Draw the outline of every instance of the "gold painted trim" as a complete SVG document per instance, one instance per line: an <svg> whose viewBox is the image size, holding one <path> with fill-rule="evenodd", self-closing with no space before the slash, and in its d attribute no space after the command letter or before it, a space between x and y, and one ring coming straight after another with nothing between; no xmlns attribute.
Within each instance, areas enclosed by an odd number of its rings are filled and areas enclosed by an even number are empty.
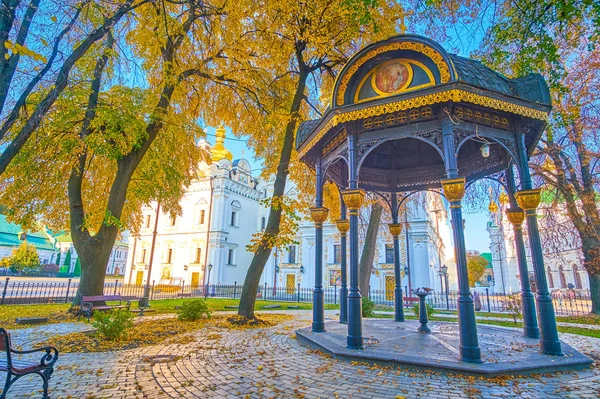
<svg viewBox="0 0 600 399"><path fill-rule="evenodd" d="M441 180L442 187L443 189L443 193L447 200L452 203L450 207L456 208L460 206L460 202L464 196L465 192L465 188L466 178L463 177L459 178ZM453 203L458 203L458 206L457 206Z"/></svg>
<svg viewBox="0 0 600 399"><path fill-rule="evenodd" d="M543 111L528 107L457 89L454 89L398 101L357 110L349 111L333 115L311 140L298 152L300 159L332 128L342 123L358 120L381 115L450 101L459 102L467 102L510 113L544 121L548 120L548 114Z"/></svg>
<svg viewBox="0 0 600 399"><path fill-rule="evenodd" d="M526 211L536 210L539 205L541 198L541 189L533 189L531 190L523 190L515 192L515 198L520 208Z"/></svg>
<svg viewBox="0 0 600 399"><path fill-rule="evenodd" d="M343 76L341 83L337 91L336 102L338 106L344 105L344 98L348 83L352 77L365 62L387 51L404 50L411 50L423 54L432 60L437 67L440 73L440 79L441 83L447 83L450 79L450 70L448 65L441 54L436 50L424 44L411 42L396 42L373 49L363 56L358 59L354 63Z"/></svg>

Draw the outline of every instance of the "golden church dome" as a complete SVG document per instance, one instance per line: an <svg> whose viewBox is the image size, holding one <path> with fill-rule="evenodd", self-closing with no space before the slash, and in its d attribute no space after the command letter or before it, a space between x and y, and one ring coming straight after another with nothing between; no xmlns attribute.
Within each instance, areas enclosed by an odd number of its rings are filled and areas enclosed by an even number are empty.
<svg viewBox="0 0 600 399"><path fill-rule="evenodd" d="M225 129L222 123L216 130L216 141L215 146L211 148L212 160L213 162L217 162L222 159L226 159L232 162L232 153L224 147Z"/></svg>

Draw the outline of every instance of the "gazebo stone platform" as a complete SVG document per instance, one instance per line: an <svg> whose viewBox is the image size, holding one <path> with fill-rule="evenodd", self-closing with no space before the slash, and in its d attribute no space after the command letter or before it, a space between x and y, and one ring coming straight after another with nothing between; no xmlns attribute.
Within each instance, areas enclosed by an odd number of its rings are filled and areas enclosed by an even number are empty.
<svg viewBox="0 0 600 399"><path fill-rule="evenodd" d="M563 342L561 343L564 356L547 355L540 352L538 339L524 337L522 332L517 329L479 324L478 329L479 342L482 355L482 363L470 363L461 361L459 354L459 327L457 323L432 322L428 324L432 331L428 334L416 332L420 322L411 320L399 323L389 319L363 319L364 350L346 348L347 325L334 321L325 322L325 332L316 333L307 328L296 331L297 340L302 344L322 351L338 359L366 362L377 364L484 376L517 375L586 368L593 364L591 360Z"/></svg>

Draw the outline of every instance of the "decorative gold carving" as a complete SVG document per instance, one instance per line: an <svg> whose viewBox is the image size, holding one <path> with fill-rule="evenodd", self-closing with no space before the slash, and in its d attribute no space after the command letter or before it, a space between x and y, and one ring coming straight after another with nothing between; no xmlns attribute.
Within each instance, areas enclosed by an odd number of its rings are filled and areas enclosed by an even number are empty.
<svg viewBox="0 0 600 399"><path fill-rule="evenodd" d="M503 192L502 192L499 197L499 200L501 204L505 205L509 203L509 198L507 194Z"/></svg>
<svg viewBox="0 0 600 399"><path fill-rule="evenodd" d="M489 126L498 127L508 131L509 126L509 122L507 118L496 114L483 112L466 107L457 106L455 109L455 114L458 119L475 122L481 124Z"/></svg>
<svg viewBox="0 0 600 399"><path fill-rule="evenodd" d="M331 139L331 140L327 142L323 148L323 156L327 156L330 153L347 139L347 133L345 129L337 135L335 136Z"/></svg>
<svg viewBox="0 0 600 399"><path fill-rule="evenodd" d="M386 263L384 264L380 264L379 267L381 269L394 269L394 264L392 263Z"/></svg>
<svg viewBox="0 0 600 399"><path fill-rule="evenodd" d="M488 210L493 214L497 212L498 212L498 206L495 201L490 201L490 203L488 207Z"/></svg>
<svg viewBox="0 0 600 399"><path fill-rule="evenodd" d="M328 216L329 209L324 207L312 207L310 208L311 216L313 220L317 226L321 226Z"/></svg>
<svg viewBox="0 0 600 399"><path fill-rule="evenodd" d="M358 211L362 205L365 195L364 191L361 189L352 189L350 190L344 190L342 193L343 199L346 205L350 211Z"/></svg>
<svg viewBox="0 0 600 399"><path fill-rule="evenodd" d="M399 223L389 223L388 226L390 233L396 238L399 236L402 230L402 225Z"/></svg>
<svg viewBox="0 0 600 399"><path fill-rule="evenodd" d="M468 102L503 111L518 115L540 120L547 121L548 117L548 113L540 110L507 102L478 94L471 93L463 90L448 90L440 92L397 101L392 103L374 106L356 110L339 113L332 116L310 141L309 140L299 152L299 157L302 158L329 130L338 125L346 122L370 118L387 114L450 101L459 102Z"/></svg>
<svg viewBox="0 0 600 399"><path fill-rule="evenodd" d="M523 223L525 216L523 210L518 208L511 208L506 210L506 214L509 221L511 223L514 225L520 225Z"/></svg>
<svg viewBox="0 0 600 399"><path fill-rule="evenodd" d="M387 125L405 124L408 122L413 122L417 120L424 120L431 119L433 115L433 110L429 107L426 107L412 110L408 113L404 112L399 112L396 114L389 114L383 119L379 117L365 119L362 124L365 129L370 129L374 127L379 127L383 125L382 121Z"/></svg>
<svg viewBox="0 0 600 399"><path fill-rule="evenodd" d="M525 190L519 191L515 193L515 197L520 208L526 211L531 210L536 210L540 202L540 194L542 192L538 189L534 189L532 190Z"/></svg>
<svg viewBox="0 0 600 399"><path fill-rule="evenodd" d="M466 178L456 178L454 179L446 179L441 181L442 186L444 195L449 202L460 202L464 195L465 191L465 186Z"/></svg>
<svg viewBox="0 0 600 399"><path fill-rule="evenodd" d="M349 227L350 227L348 219L339 219L335 221L338 229L342 235L343 236L349 231Z"/></svg>
<svg viewBox="0 0 600 399"><path fill-rule="evenodd" d="M423 44L411 42L396 42L372 50L357 60L355 62L344 75L341 81L337 94L337 100L336 102L338 106L344 105L344 98L348 83L351 78L366 61L388 51L403 50L411 50L425 55L431 59L439 70L441 83L447 83L450 79L450 72L449 67L441 54L433 48Z"/></svg>

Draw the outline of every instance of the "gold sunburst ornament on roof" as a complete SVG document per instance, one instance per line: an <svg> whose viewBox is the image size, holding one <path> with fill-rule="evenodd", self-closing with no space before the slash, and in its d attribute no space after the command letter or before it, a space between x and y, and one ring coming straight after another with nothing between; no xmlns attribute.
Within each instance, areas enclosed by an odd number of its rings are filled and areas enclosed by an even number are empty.
<svg viewBox="0 0 600 399"><path fill-rule="evenodd" d="M400 20L400 32L401 34L405 34L407 26L406 26L405 22L405 18L409 16L414 15L414 11L412 10L405 12L403 7L401 4L399 7L399 16L395 19L396 21Z"/></svg>

